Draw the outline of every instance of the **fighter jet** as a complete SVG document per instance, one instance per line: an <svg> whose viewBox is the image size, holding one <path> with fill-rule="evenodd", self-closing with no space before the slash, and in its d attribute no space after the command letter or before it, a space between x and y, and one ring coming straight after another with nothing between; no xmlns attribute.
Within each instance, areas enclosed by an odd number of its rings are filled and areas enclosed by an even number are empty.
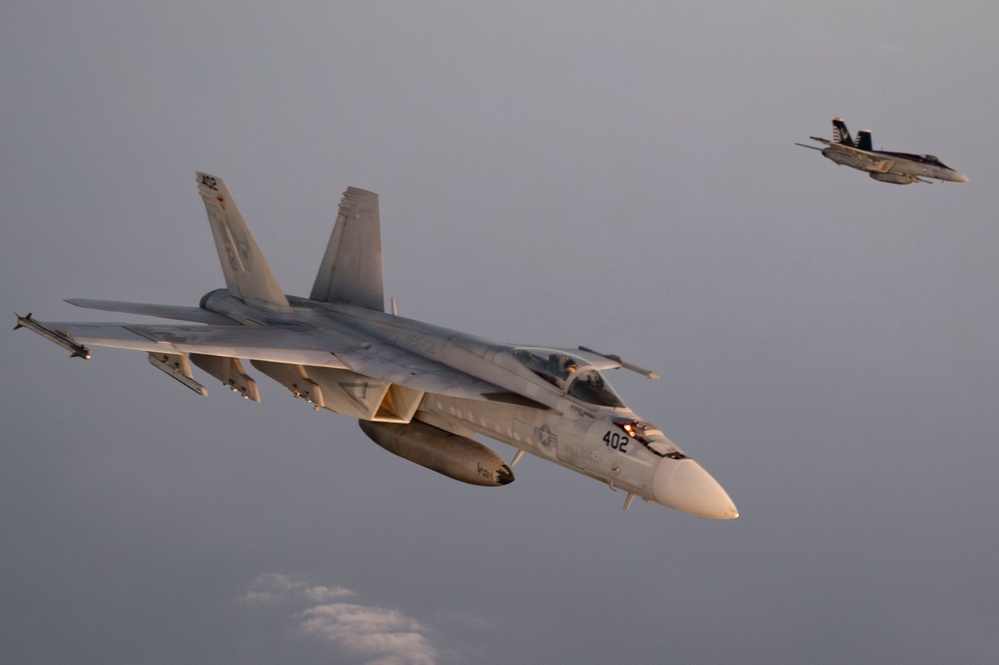
<svg viewBox="0 0 999 665"><path fill-rule="evenodd" d="M931 179L954 182L968 182L967 176L943 164L937 157L927 154L921 155L872 149L871 131L863 130L859 131L857 141L853 140L842 118L833 118L833 141L813 136L809 138L828 146L824 148L798 143L796 145L820 151L827 158L838 164L868 172L870 177L876 180L893 184L932 183Z"/></svg>
<svg viewBox="0 0 999 665"><path fill-rule="evenodd" d="M502 486L514 481L512 469L525 452L579 472L626 494L625 509L635 497L695 515L723 519L738 517L736 506L716 480L653 425L628 408L603 373L620 367L655 379L659 376L619 358L583 347L572 349L499 343L399 316L393 298L389 312L385 311L378 195L350 186L343 195L334 227L309 298L289 296L282 291L221 178L200 172L197 179L227 286L205 294L197 308L77 298L66 301L79 307L171 319L185 323L164 324L46 322L18 315L16 328L26 328L70 351L73 357L90 358L89 345L146 352L150 364L201 396L208 392L192 373L192 364L248 400L260 401L257 383L245 372L244 361L319 409L357 418L364 434L390 452L449 477L479 486ZM518 450L509 463L473 437L478 435L500 441Z"/></svg>

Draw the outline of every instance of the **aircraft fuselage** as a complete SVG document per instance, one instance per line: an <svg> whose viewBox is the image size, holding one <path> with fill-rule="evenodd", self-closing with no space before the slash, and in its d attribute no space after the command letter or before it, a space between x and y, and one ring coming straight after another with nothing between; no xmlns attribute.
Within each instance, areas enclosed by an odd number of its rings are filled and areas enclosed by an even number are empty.
<svg viewBox="0 0 999 665"><path fill-rule="evenodd" d="M539 377L515 355L520 348L399 316L350 305L314 301L288 296L293 311L288 315L228 300L225 315L248 322L316 330L341 340L351 339L360 350L373 339L498 387L495 401L472 400L428 391L421 395L413 419L469 437L480 434L573 470L632 495L690 513L719 518L736 517L738 513L725 492L713 478L655 428L622 403L615 405L589 403L566 393L564 389ZM365 377L349 376L349 388L315 375L325 397L323 408L343 412L328 401L339 388L356 393Z"/></svg>
<svg viewBox="0 0 999 665"><path fill-rule="evenodd" d="M883 174L900 177L897 184L906 184L920 178L928 178L953 182L968 182L967 176L946 166L932 163L917 155L884 151L863 151L856 149L848 153L834 148L826 148L821 151L824 156L837 164L844 165L876 175ZM888 182L896 182L893 180L884 180Z"/></svg>
<svg viewBox="0 0 999 665"><path fill-rule="evenodd" d="M207 389L193 376L193 365L248 400L261 401L256 381L244 370L244 361L315 407L356 418L365 435L387 451L456 480L479 486L502 486L514 481L512 468L525 451L626 491L625 508L637 497L696 515L729 520L739 514L721 485L661 433L626 406L601 371L621 367L656 379L657 375L620 359L581 347L576 350L503 344L403 317L384 312L378 195L352 186L344 192L330 239L309 298L289 297L280 288L222 179L200 172L196 176L227 286L205 294L197 308L87 299L69 300L76 306L184 321L167 325L37 321L30 315L17 317L17 328L26 328L82 358L90 357L89 345L146 352L150 364L197 394L207 396ZM509 464L473 437L480 435L511 445L519 451Z"/></svg>

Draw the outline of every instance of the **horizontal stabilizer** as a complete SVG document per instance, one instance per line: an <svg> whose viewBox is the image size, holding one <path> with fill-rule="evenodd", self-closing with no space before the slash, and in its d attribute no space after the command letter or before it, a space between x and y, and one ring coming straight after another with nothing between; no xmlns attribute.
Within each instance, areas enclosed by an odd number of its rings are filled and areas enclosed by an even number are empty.
<svg viewBox="0 0 999 665"><path fill-rule="evenodd" d="M141 315L200 323L219 325L235 325L237 322L221 314L196 307L174 306L118 301L83 299L68 299L64 301L78 307L98 310Z"/></svg>

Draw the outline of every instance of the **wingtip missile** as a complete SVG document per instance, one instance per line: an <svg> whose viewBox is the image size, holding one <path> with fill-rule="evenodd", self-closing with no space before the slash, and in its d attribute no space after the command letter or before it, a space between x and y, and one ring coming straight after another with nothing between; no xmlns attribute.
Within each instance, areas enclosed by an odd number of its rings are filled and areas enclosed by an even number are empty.
<svg viewBox="0 0 999 665"><path fill-rule="evenodd" d="M17 320L14 330L22 328L26 328L65 349L71 352L71 357L79 357L85 359L91 358L89 349L84 345L78 343L70 337L65 332L54 330L47 328L32 318L32 314L30 313L26 316L21 316L16 314Z"/></svg>

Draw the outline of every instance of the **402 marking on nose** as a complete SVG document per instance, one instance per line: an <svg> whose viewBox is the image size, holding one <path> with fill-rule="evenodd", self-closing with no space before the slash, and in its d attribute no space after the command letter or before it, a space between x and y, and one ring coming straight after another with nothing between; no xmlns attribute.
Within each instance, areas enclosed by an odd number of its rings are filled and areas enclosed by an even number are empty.
<svg viewBox="0 0 999 665"><path fill-rule="evenodd" d="M623 453L627 453L627 446L631 439L625 435L609 431L604 435L603 440L608 447Z"/></svg>

